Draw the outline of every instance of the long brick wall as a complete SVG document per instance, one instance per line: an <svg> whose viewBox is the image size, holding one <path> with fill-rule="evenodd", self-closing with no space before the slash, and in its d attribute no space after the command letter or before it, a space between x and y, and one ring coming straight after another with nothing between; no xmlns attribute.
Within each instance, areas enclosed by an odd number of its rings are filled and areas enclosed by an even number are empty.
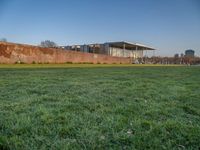
<svg viewBox="0 0 200 150"><path fill-rule="evenodd" d="M118 63L127 64L131 63L131 62L130 58L114 57L100 54L86 53L60 49L50 48L43 48L41 47L28 45L11 43L4 42L0 42L0 63L5 63L10 64L18 62L29 63L65 63L69 62L76 63L104 63L111 64L113 63L120 64Z"/></svg>

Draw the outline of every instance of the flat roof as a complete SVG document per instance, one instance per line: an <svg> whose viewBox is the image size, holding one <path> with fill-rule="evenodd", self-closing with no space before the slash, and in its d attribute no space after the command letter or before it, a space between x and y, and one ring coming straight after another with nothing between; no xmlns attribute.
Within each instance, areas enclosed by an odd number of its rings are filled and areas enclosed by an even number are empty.
<svg viewBox="0 0 200 150"><path fill-rule="evenodd" d="M155 50L155 48L148 46L142 44L129 42L125 41L121 41L119 42L109 42L105 43L108 44L114 47L124 48L122 47L124 47L124 44L126 48L131 50L131 49L135 50L137 46L138 50Z"/></svg>
<svg viewBox="0 0 200 150"><path fill-rule="evenodd" d="M123 49L124 47L125 44L125 48L128 50L136 50L136 46L137 48L137 50L156 50L155 48L142 44L136 43L125 41L120 41L116 42L107 42L102 44L108 44L112 47L120 48ZM100 45L103 43L94 43L92 44L83 44L86 45ZM82 46L78 44L76 45L69 45L72 46Z"/></svg>

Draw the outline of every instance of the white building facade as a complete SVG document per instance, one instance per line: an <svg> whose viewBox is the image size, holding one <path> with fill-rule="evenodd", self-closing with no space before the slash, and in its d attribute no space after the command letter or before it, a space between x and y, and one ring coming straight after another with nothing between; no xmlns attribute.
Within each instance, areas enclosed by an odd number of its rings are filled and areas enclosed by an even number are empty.
<svg viewBox="0 0 200 150"><path fill-rule="evenodd" d="M144 45L136 43L126 42L127 41L123 41L119 42L109 42L101 44L93 44L77 45L61 47L68 50L72 50L76 51L85 52L91 53L104 54L116 57L125 57L138 58L142 58L144 55L144 51L155 50L154 48Z"/></svg>

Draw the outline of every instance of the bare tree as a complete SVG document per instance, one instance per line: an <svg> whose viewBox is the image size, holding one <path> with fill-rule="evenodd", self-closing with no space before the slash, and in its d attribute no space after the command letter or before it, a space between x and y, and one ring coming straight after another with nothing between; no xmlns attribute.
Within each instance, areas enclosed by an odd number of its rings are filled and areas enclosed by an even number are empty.
<svg viewBox="0 0 200 150"><path fill-rule="evenodd" d="M6 38L2 38L1 37L0 42L7 42L7 39Z"/></svg>
<svg viewBox="0 0 200 150"><path fill-rule="evenodd" d="M40 44L41 47L50 47L48 48L53 47L57 47L57 44L55 42L48 40L44 40L46 41L42 41Z"/></svg>

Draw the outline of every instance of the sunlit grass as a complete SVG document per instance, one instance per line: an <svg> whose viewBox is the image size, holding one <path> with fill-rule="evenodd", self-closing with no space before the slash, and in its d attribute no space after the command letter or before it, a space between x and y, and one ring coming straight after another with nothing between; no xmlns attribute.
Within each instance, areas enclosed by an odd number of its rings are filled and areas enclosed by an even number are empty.
<svg viewBox="0 0 200 150"><path fill-rule="evenodd" d="M0 106L0 149L101 149L200 149L200 67L167 67L159 66L155 67L140 65L110 65L70 64L58 65L21 64L17 65L0 65ZM132 66L141 66L139 67L130 67Z"/></svg>
<svg viewBox="0 0 200 150"><path fill-rule="evenodd" d="M183 65L179 65L171 64L167 65L159 64L0 64L0 68L64 68L81 67L87 67L85 68L92 67L153 67L170 66L174 67L179 66L185 66Z"/></svg>

